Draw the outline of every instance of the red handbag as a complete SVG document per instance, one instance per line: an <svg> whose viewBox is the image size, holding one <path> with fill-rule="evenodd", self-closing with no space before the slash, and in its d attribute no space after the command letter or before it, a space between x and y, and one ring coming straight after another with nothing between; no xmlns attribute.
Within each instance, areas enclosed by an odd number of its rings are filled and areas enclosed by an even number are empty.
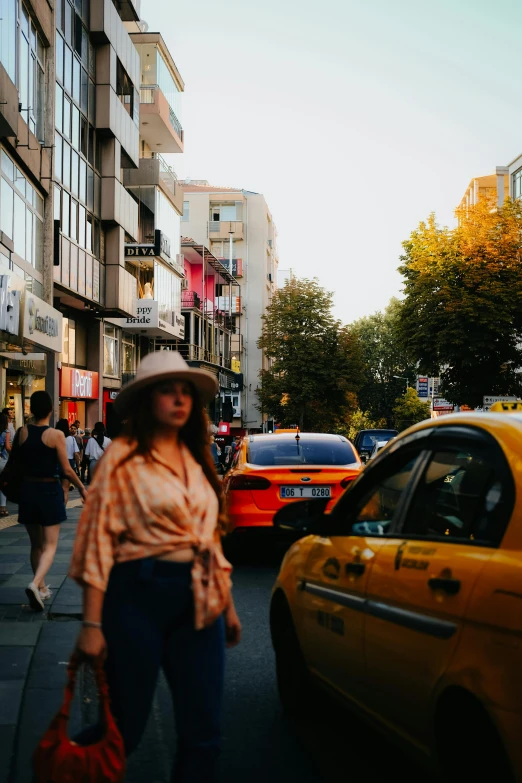
<svg viewBox="0 0 522 783"><path fill-rule="evenodd" d="M68 678L62 707L54 718L33 755L34 783L121 783L125 776L125 756L123 740L110 710L108 688L102 663L99 659L92 664L95 674L100 703L100 715L102 727L102 736L99 741L89 745L81 746L71 741L68 735L69 710L74 693L78 668L81 662L78 654L74 653L68 667Z"/></svg>

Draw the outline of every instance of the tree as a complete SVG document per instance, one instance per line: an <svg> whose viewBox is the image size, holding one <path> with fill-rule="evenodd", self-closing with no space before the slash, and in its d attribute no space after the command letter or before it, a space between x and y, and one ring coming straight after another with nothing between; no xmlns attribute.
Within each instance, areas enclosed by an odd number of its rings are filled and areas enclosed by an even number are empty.
<svg viewBox="0 0 522 783"><path fill-rule="evenodd" d="M384 419L385 426L393 426L393 408L397 396L404 387L406 378L413 380L417 373L415 366L399 339L398 333L402 303L394 297L384 311L362 318L354 323L351 328L359 339L365 368L364 382L358 393L359 402L362 409L368 411L371 417L379 420Z"/></svg>
<svg viewBox="0 0 522 783"><path fill-rule="evenodd" d="M402 346L417 359L423 373L436 375L440 371L442 395L455 404L481 405L484 394L521 394L522 386L519 370L522 366L522 346L520 339L522 328L522 203L507 199L502 207L497 207L485 198L475 206L457 212L460 224L454 229L438 227L434 215L420 225L403 244L404 250L400 270L405 279L405 299L400 311L398 332Z"/></svg>
<svg viewBox="0 0 522 783"><path fill-rule="evenodd" d="M349 439L353 441L360 430L367 429L378 429L386 427L386 421L382 419L380 420L373 420L368 411L362 411L361 409L357 409L350 418L349 427L346 434Z"/></svg>
<svg viewBox="0 0 522 783"><path fill-rule="evenodd" d="M316 280L292 278L276 292L262 319L263 323L262 335L257 346L263 349L271 368L260 371L261 386L258 392L260 410L269 414L283 425L298 424L301 430L318 431L337 431L345 425L347 415L354 409L353 395L362 382L363 370L359 341L350 329L341 325L332 315L332 294L321 288Z"/></svg>
<svg viewBox="0 0 522 783"><path fill-rule="evenodd" d="M404 395L396 399L393 411L395 419L395 427L399 432L413 425L430 417L431 415L430 411L431 407L429 402L425 402L419 399L414 388L409 387Z"/></svg>

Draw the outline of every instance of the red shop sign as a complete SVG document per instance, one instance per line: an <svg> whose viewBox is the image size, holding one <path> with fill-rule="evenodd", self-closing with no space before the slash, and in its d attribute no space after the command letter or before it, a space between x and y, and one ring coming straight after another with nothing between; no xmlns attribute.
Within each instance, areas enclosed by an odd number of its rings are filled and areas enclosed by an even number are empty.
<svg viewBox="0 0 522 783"><path fill-rule="evenodd" d="M63 367L60 371L60 397L79 399L98 399L99 389L99 376L97 372L67 367Z"/></svg>
<svg viewBox="0 0 522 783"><path fill-rule="evenodd" d="M218 431L219 435L229 435L230 433L230 424L225 422L220 421L218 427Z"/></svg>

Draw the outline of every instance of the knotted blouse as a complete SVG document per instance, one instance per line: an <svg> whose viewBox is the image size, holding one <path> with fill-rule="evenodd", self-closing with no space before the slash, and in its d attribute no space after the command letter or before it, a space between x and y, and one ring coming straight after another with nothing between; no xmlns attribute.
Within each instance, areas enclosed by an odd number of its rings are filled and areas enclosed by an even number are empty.
<svg viewBox="0 0 522 783"><path fill-rule="evenodd" d="M187 481L187 485L156 450L148 456L133 453L136 444L118 438L110 446L99 465L88 493L86 503L78 525L69 576L82 585L90 585L102 591L106 590L110 572L114 564L142 558L157 557L180 549L193 548L195 555L192 570L192 585L195 609L195 628L200 629L213 623L229 604L232 568L223 555L217 526L219 507L218 499L202 470L186 446L182 445Z"/></svg>

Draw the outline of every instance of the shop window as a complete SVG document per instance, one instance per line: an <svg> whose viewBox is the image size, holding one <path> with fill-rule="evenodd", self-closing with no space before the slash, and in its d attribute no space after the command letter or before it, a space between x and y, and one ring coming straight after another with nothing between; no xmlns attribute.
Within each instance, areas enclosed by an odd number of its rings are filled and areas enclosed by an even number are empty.
<svg viewBox="0 0 522 783"><path fill-rule="evenodd" d="M119 346L118 331L116 327L105 323L104 326L104 375L111 377L119 377Z"/></svg>
<svg viewBox="0 0 522 783"><path fill-rule="evenodd" d="M134 373L136 368L136 352L135 339L134 337L124 333L122 337L122 373Z"/></svg>
<svg viewBox="0 0 522 783"><path fill-rule="evenodd" d="M63 348L61 358L62 363L70 365L76 365L76 341L75 336L76 328L76 324L74 320L67 318L63 318Z"/></svg>

